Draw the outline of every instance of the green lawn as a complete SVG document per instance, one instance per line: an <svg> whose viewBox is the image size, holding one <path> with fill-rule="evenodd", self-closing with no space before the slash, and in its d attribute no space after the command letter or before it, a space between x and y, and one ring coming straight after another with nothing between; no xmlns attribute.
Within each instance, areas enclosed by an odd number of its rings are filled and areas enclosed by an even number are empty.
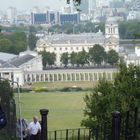
<svg viewBox="0 0 140 140"><path fill-rule="evenodd" d="M83 99L84 95L88 92L50 92L46 93L22 93L21 96L21 105L22 117L28 120L29 121L31 121L33 115L38 115L40 118L40 115L39 110L43 108L48 109L49 109L48 120L48 129L51 130L63 129L76 128L80 127L80 121L82 120L83 116L83 110L85 106ZM17 99L17 94L15 96Z"/></svg>

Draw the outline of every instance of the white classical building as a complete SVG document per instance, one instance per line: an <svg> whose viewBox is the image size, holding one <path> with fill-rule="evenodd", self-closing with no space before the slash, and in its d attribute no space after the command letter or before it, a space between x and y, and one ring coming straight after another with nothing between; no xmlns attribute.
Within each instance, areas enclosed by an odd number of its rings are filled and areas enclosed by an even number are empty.
<svg viewBox="0 0 140 140"><path fill-rule="evenodd" d="M138 65L140 65L140 43L138 46L138 43L136 47L135 45L135 51L132 53L127 54L125 57L125 61L127 66L131 64Z"/></svg>
<svg viewBox="0 0 140 140"><path fill-rule="evenodd" d="M36 47L37 52L45 51L49 52L53 53L52 52L56 54L56 60L55 64L58 66L62 66L61 65L60 59L62 54L67 52L67 53L71 54L73 52L79 52L83 50L84 49L87 53L91 47L92 48L95 44L98 44L104 47L106 51L113 49L117 52L119 51L119 38L118 25L116 21L113 17L110 17L107 21L105 27L105 36L99 29L99 32L95 33L89 33L71 34L60 34L46 35L45 37L38 40Z"/></svg>
<svg viewBox="0 0 140 140"><path fill-rule="evenodd" d="M37 52L29 51L24 51L26 52L21 52L18 56L12 57L13 58L6 60L8 61L3 61L3 64L1 64L0 69L0 76L1 78L5 78L10 80L13 81L18 82L20 86L24 85L25 81L24 80L24 73L27 71L37 71L35 70L39 71L43 69L42 62L42 58L40 54L39 56ZM8 56L12 56L9 54L9 55L7 54Z"/></svg>
<svg viewBox="0 0 140 140"><path fill-rule="evenodd" d="M104 35L100 32L97 33L92 33L74 34L69 34L71 35L65 34L58 34L45 36L45 38L41 39L37 42L37 52L44 51L44 50L48 52L54 52L56 55L56 60L55 64L58 66L62 66L61 65L60 59L62 54L68 52L70 55L73 52L79 52L83 50L84 49L87 53L91 47L92 48L95 44L99 44L103 46L105 42L104 41Z"/></svg>
<svg viewBox="0 0 140 140"><path fill-rule="evenodd" d="M106 76L108 80L113 80L114 75L117 71L117 69L105 68L100 68L94 69L96 68L80 69L48 70L44 71L43 69L42 62L42 58L37 52L43 51L52 52L56 53L56 65L59 66L61 65L60 58L63 53L68 52L69 54L73 52L79 52L83 50L87 52L96 44L102 45L105 49L107 51L113 49L118 52L119 48L119 40L118 25L116 21L111 18L107 20L106 24L105 35L100 31L96 33L92 33L70 34L72 35L61 34L47 35L43 38L39 39L37 43L36 52L30 51L21 52L18 56L13 56L15 55L9 56L13 58L4 61L0 59L1 66L0 67L0 77L9 79L9 80L13 81L18 82L20 86L22 86L26 83L41 82L46 82L75 81L97 81L101 78Z"/></svg>

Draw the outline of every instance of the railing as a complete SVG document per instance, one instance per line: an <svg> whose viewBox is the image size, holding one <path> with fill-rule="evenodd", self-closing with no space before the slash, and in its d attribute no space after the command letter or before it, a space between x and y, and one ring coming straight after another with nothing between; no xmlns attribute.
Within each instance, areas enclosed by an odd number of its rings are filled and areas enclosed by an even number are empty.
<svg viewBox="0 0 140 140"><path fill-rule="evenodd" d="M140 113L138 112L138 108L133 108L135 109L130 110L123 114L117 111L112 114L112 118L111 120L104 123L103 124L94 126L95 127L91 129L85 128L71 129L59 130L53 131L49 131L46 138L40 140L140 140ZM46 131L46 129L45 129L41 131ZM42 138L44 138L43 136Z"/></svg>
<svg viewBox="0 0 140 140"><path fill-rule="evenodd" d="M49 131L48 134L48 140L90 140L90 129L84 128L79 128L77 129L69 129L63 130Z"/></svg>

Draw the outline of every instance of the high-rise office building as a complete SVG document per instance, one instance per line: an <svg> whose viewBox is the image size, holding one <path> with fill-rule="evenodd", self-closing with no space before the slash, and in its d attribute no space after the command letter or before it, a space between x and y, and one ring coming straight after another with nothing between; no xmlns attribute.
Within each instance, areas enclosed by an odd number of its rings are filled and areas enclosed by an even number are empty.
<svg viewBox="0 0 140 140"><path fill-rule="evenodd" d="M80 13L59 13L59 24L61 24L61 25L69 23L74 24L79 24L80 20Z"/></svg>
<svg viewBox="0 0 140 140"><path fill-rule="evenodd" d="M47 13L31 13L31 23L34 24L47 24L48 22L48 18Z"/></svg>
<svg viewBox="0 0 140 140"><path fill-rule="evenodd" d="M17 20L17 9L13 7L9 7L7 10L7 16L8 20L10 23L11 24L15 24Z"/></svg>

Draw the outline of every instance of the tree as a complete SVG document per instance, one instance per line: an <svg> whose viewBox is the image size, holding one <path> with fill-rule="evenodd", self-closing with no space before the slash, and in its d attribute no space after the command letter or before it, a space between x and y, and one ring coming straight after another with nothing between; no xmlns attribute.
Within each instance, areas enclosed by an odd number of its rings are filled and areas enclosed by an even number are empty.
<svg viewBox="0 0 140 140"><path fill-rule="evenodd" d="M129 65L131 66L127 67L122 61L119 66L119 71L116 75L114 82L110 82L105 79L105 78L100 80L99 84L94 88L92 93L85 96L84 100L86 104L86 107L84 111L84 114L86 118L82 120L82 125L88 127L92 129L94 129L95 125L104 123L105 122L109 120L111 120L111 116L112 112L117 110L121 112L122 114L129 110L134 108L137 106L139 106L140 96L140 86L139 88L140 80L140 66Z"/></svg>
<svg viewBox="0 0 140 140"><path fill-rule="evenodd" d="M9 36L6 37L10 39L9 40L12 42L12 46L11 46L9 51L6 52L10 52L16 54L17 54L22 51L25 51L27 49L26 34L23 32L15 32Z"/></svg>
<svg viewBox="0 0 140 140"><path fill-rule="evenodd" d="M70 62L72 66L76 65L77 63L77 53L73 52L70 54Z"/></svg>
<svg viewBox="0 0 140 140"><path fill-rule="evenodd" d="M83 66L84 65L89 63L88 60L89 57L87 56L89 56L87 52L83 49L81 52L78 52L77 57L77 62L78 66L79 64Z"/></svg>
<svg viewBox="0 0 140 140"><path fill-rule="evenodd" d="M36 34L30 33L29 36L29 46L31 50L34 50L36 46L37 39L39 39L34 35Z"/></svg>
<svg viewBox="0 0 140 140"><path fill-rule="evenodd" d="M130 21L127 21L119 22L119 30L120 38L125 39L140 39L140 35L139 37L140 33L140 25L139 27L140 21L138 20L134 20Z"/></svg>
<svg viewBox="0 0 140 140"><path fill-rule="evenodd" d="M42 53L41 51L42 57L43 68L44 68L45 70L47 65L51 66L54 65L54 64L56 60L56 54L54 53L52 53L44 51Z"/></svg>
<svg viewBox="0 0 140 140"><path fill-rule="evenodd" d="M29 32L32 33L36 33L37 31L35 27L36 26L29 26Z"/></svg>
<svg viewBox="0 0 140 140"><path fill-rule="evenodd" d="M66 51L66 53L64 53L61 55L61 59L60 60L64 65L66 68L69 62L69 55Z"/></svg>
<svg viewBox="0 0 140 140"><path fill-rule="evenodd" d="M21 52L26 50L26 42L22 41L18 41L15 45L14 47L10 52L17 54L19 54Z"/></svg>
<svg viewBox="0 0 140 140"><path fill-rule="evenodd" d="M104 49L101 45L97 44L96 44L91 48L89 50L89 60L93 63L98 64L96 65L101 65L101 63L105 60L106 56L106 53Z"/></svg>
<svg viewBox="0 0 140 140"><path fill-rule="evenodd" d="M12 45L12 43L9 39L3 38L4 39L0 39L0 51L5 52L9 52Z"/></svg>
<svg viewBox="0 0 140 140"><path fill-rule="evenodd" d="M6 80L2 80L0 79L0 104L2 108L6 115L7 121L7 125L2 132L1 130L0 133L0 138L5 139L9 137L10 138L14 137L15 135L16 129L15 131L16 118L16 114L15 101L13 95L13 90L10 85L10 83ZM7 137L2 137L5 136Z"/></svg>
<svg viewBox="0 0 140 140"><path fill-rule="evenodd" d="M107 54L107 62L111 65L113 66L116 65L119 59L119 57L118 53L114 50L110 50Z"/></svg>

